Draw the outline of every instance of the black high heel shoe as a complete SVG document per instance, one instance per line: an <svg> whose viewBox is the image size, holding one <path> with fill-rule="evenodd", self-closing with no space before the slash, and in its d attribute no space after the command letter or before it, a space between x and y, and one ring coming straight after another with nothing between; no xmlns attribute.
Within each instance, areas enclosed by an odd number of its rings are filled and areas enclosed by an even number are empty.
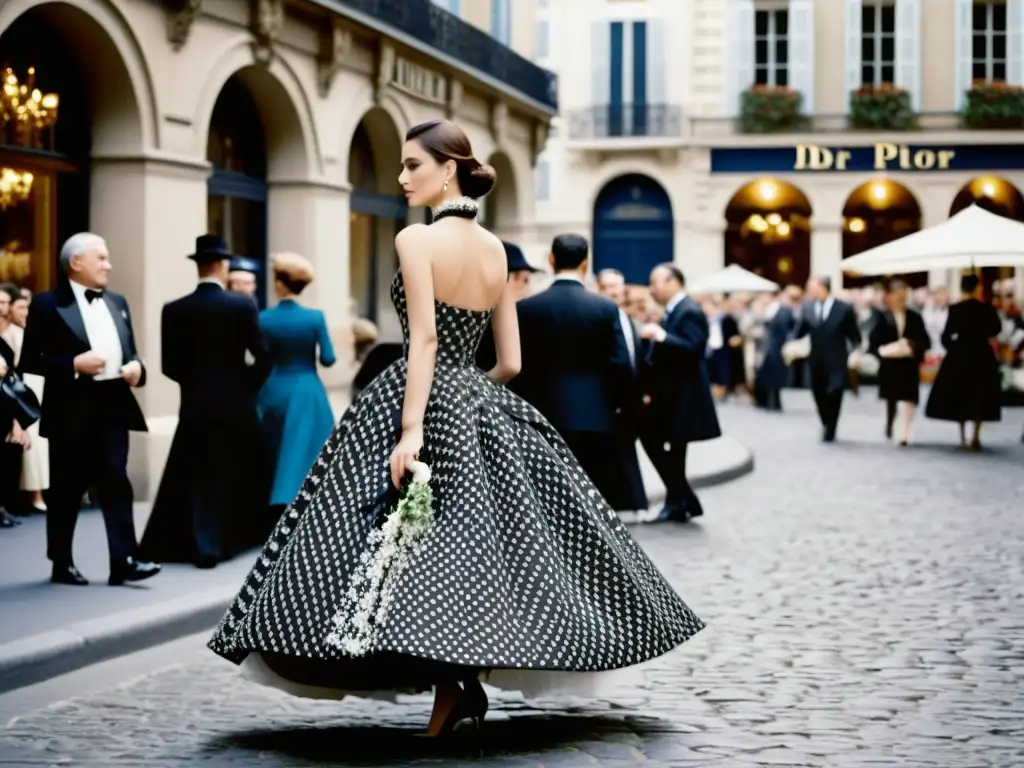
<svg viewBox="0 0 1024 768"><path fill-rule="evenodd" d="M425 732L416 735L423 738L432 739L447 739L451 737L460 721L468 720L472 721L479 754L483 757L483 749L480 741L483 722L489 707L489 701L483 688L477 679L471 678L464 681L461 696L445 717L443 723L436 733Z"/></svg>

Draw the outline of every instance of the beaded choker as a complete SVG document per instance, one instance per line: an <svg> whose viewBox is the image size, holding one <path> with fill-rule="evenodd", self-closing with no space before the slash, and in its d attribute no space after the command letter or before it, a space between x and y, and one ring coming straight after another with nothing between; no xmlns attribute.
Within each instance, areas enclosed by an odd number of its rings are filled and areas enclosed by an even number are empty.
<svg viewBox="0 0 1024 768"><path fill-rule="evenodd" d="M475 219L479 213L480 205L476 200L466 197L458 197L447 200L433 210L433 221L437 221L442 218L451 216L468 219Z"/></svg>

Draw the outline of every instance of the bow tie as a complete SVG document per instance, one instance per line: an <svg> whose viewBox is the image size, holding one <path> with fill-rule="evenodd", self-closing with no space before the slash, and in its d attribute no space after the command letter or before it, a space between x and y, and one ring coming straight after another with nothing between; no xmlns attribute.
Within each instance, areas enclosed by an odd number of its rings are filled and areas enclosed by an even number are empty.
<svg viewBox="0 0 1024 768"><path fill-rule="evenodd" d="M94 300L103 298L104 293L100 290L86 289L84 293L85 298L90 305Z"/></svg>

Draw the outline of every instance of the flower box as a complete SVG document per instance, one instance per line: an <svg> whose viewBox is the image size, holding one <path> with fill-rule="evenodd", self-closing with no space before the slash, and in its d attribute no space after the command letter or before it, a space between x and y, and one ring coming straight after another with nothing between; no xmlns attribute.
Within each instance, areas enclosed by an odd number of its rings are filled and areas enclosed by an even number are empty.
<svg viewBox="0 0 1024 768"><path fill-rule="evenodd" d="M887 84L880 87L865 86L851 92L849 104L850 126L855 129L870 130L886 130L905 131L917 128L917 116L912 107L912 97L908 90Z"/></svg>
<svg viewBox="0 0 1024 768"><path fill-rule="evenodd" d="M755 86L742 93L739 123L739 130L743 133L771 133L796 129L806 125L807 119L801 112L803 97L800 92L786 88L762 86Z"/></svg>
<svg viewBox="0 0 1024 768"><path fill-rule="evenodd" d="M975 84L966 94L966 101L960 115L967 128L982 130L1024 129L1024 87L1009 85L1001 83Z"/></svg>

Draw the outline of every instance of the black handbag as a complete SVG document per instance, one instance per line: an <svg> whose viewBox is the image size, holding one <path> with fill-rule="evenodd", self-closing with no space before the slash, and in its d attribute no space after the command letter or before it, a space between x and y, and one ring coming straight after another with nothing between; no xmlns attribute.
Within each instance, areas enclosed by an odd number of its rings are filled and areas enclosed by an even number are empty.
<svg viewBox="0 0 1024 768"><path fill-rule="evenodd" d="M35 394L14 370L9 370L0 380L0 412L7 413L17 421L24 430L39 420L41 413L40 402Z"/></svg>

